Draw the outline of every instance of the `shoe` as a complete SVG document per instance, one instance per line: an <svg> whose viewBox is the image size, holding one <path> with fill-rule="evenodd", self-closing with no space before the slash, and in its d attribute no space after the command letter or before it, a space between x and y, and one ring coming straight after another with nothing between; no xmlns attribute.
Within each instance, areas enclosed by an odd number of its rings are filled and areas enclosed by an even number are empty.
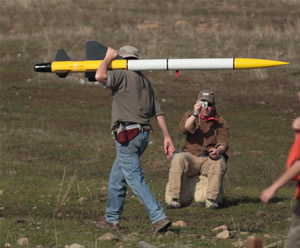
<svg viewBox="0 0 300 248"><path fill-rule="evenodd" d="M181 206L181 205L178 199L174 198L173 198L170 203L165 207L168 209L174 209L182 207Z"/></svg>
<svg viewBox="0 0 300 248"><path fill-rule="evenodd" d="M97 226L95 227L102 229L106 228L110 228L114 230L120 230L120 224L118 223L110 223L105 220L101 220L97 221L95 225Z"/></svg>
<svg viewBox="0 0 300 248"><path fill-rule="evenodd" d="M212 199L207 199L206 198L205 203L206 208L211 209L216 209L220 206L216 203L216 201Z"/></svg>
<svg viewBox="0 0 300 248"><path fill-rule="evenodd" d="M165 232L167 229L172 223L169 218L167 218L167 217L153 224L152 225L151 233L154 235L159 234L157 233Z"/></svg>

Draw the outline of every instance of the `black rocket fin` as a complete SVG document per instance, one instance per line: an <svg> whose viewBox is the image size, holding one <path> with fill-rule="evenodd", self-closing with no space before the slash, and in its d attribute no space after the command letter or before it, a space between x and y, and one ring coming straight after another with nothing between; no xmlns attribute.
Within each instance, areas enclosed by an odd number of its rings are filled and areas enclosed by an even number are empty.
<svg viewBox="0 0 300 248"><path fill-rule="evenodd" d="M68 56L64 49L59 49L56 54L55 61L69 61L71 60Z"/></svg>
<svg viewBox="0 0 300 248"><path fill-rule="evenodd" d="M86 60L103 60L106 54L107 48L107 47L100 43L96 41L87 41L86 44Z"/></svg>
<svg viewBox="0 0 300 248"><path fill-rule="evenodd" d="M68 56L64 49L59 49L56 54L55 61L69 61L71 60ZM64 78L68 76L67 75L70 73L68 72L64 73L56 73L60 78Z"/></svg>
<svg viewBox="0 0 300 248"><path fill-rule="evenodd" d="M107 51L107 47L100 43L96 41L87 41L86 44L86 60L103 60L105 56ZM96 81L95 76L95 72L86 72L85 75L85 77L89 79L89 81ZM123 59L121 58L123 57L119 56L115 59Z"/></svg>
<svg viewBox="0 0 300 248"><path fill-rule="evenodd" d="M107 51L107 47L104 45L96 41L87 41L86 44L86 59L89 60L103 60L105 56ZM119 56L115 59L123 59L122 57L118 55Z"/></svg>

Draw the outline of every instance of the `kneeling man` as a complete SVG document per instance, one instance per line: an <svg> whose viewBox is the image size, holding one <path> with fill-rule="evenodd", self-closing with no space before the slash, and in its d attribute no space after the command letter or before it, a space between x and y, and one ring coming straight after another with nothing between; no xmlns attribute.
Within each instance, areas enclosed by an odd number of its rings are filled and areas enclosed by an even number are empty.
<svg viewBox="0 0 300 248"><path fill-rule="evenodd" d="M179 126L181 132L186 135L185 144L181 153L176 153L172 160L169 175L169 193L172 200L167 206L169 209L181 207L180 198L182 179L183 175L190 177L197 175L203 175L208 177L208 184L206 194L205 206L210 209L217 209L219 206L217 200L221 190L223 178L227 168L226 161L228 157L226 153L229 146L229 128L227 123L222 117L217 114L215 103L215 97L213 92L209 90L201 90L194 105L193 112L189 111L184 114Z"/></svg>

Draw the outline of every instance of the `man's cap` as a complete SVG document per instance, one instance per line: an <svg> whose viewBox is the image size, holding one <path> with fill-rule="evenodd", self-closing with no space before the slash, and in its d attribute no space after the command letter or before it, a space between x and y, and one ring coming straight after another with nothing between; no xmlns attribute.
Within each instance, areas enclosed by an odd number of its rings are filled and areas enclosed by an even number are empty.
<svg viewBox="0 0 300 248"><path fill-rule="evenodd" d="M137 58L138 60L139 56L139 50L136 48L132 46L124 46L119 49L119 55L123 57L121 58Z"/></svg>
<svg viewBox="0 0 300 248"><path fill-rule="evenodd" d="M214 93L210 90L205 89L205 90L200 91L198 95L198 100L206 101L211 104L214 104L215 102L215 98Z"/></svg>

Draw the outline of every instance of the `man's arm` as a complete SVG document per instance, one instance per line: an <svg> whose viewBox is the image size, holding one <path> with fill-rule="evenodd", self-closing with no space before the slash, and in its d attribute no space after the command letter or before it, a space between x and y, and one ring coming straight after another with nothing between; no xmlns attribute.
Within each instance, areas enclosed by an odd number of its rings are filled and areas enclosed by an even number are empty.
<svg viewBox="0 0 300 248"><path fill-rule="evenodd" d="M165 153L169 159L172 155L175 150L175 148L173 144L172 140L169 134L167 124L164 115L160 115L156 116L157 121L161 129L164 139L164 149Z"/></svg>
<svg viewBox="0 0 300 248"><path fill-rule="evenodd" d="M195 134L195 121L199 115L199 114L201 110L201 104L199 100L194 104L194 109L193 114L197 115L196 116L192 115L186 120L184 127L186 130L193 134L194 132Z"/></svg>
<svg viewBox="0 0 300 248"><path fill-rule="evenodd" d="M220 145L216 148L210 148L209 151L209 157L214 160L215 160L219 159L220 155L223 155L226 151L226 147L222 145Z"/></svg>
<svg viewBox="0 0 300 248"><path fill-rule="evenodd" d="M291 168L285 171L272 185L263 191L260 197L261 201L265 203L268 203L270 199L274 196L276 192L288 182L291 180L300 173L300 162L298 159L291 167Z"/></svg>
<svg viewBox="0 0 300 248"><path fill-rule="evenodd" d="M215 147L209 149L209 156L213 159L217 160L220 156L225 154L229 147L229 126L228 126L226 121L222 120L224 121L219 120L222 122L222 127L217 133L217 143Z"/></svg>
<svg viewBox="0 0 300 248"><path fill-rule="evenodd" d="M187 118L184 126L184 127L187 131L193 134L195 133L195 127L194 129L195 124L195 120L198 118L193 115L192 114L189 118L188 116L188 120Z"/></svg>
<svg viewBox="0 0 300 248"><path fill-rule="evenodd" d="M96 72L95 76L96 80L104 84L107 82L107 72L109 65L118 55L118 51L113 49L109 47L108 47L105 58L99 66Z"/></svg>

